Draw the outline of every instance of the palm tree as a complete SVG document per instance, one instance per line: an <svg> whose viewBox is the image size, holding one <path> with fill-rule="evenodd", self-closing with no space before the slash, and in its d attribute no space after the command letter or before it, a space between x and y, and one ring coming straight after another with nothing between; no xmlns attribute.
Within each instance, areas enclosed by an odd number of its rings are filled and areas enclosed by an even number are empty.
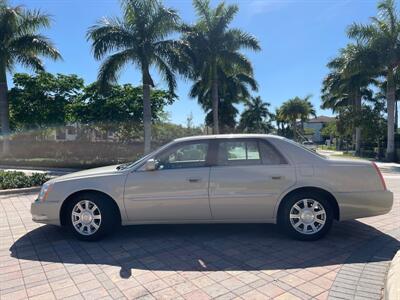
<svg viewBox="0 0 400 300"><path fill-rule="evenodd" d="M269 111L270 103L264 102L262 101L261 97L257 96L251 98L245 102L245 109L241 115L241 118L239 126L240 129L246 132L255 133L268 133L271 129L270 120L272 116L271 112Z"/></svg>
<svg viewBox="0 0 400 300"><path fill-rule="evenodd" d="M345 105L353 105L355 132L355 147L356 153L360 153L361 143L361 127L358 121L360 119L362 100L368 90L367 87L371 84L378 84L374 77L376 76L376 66L374 66L376 59L373 52L365 46L358 44L349 44L344 48L340 49L339 56L330 61L327 65L332 71L323 82L323 93L322 97L323 103L322 108L332 108Z"/></svg>
<svg viewBox="0 0 400 300"><path fill-rule="evenodd" d="M250 97L250 90L255 91L257 90L257 83L251 74L248 74L236 67L232 70L232 73L228 74L220 70L218 77L219 95L218 116L220 131L223 132L227 132L232 131L236 124L236 116L238 112L234 105L239 103ZM206 125L213 126L214 122L213 121L212 98L211 96L212 92L210 87L207 83L200 79L198 79L192 86L189 95L193 98L197 98L199 103L206 112L208 112L206 116Z"/></svg>
<svg viewBox="0 0 400 300"><path fill-rule="evenodd" d="M357 39L357 41L365 44L371 51L375 51L379 66L387 81L387 88L386 92L387 104L387 143L386 158L390 161L394 160L395 155L394 134L395 104L396 99L395 70L400 66L400 52L398 46L400 43L400 26L398 13L393 0L383 0L378 3L378 12L377 17L371 17L371 24L366 25L360 24L355 24L351 25L348 31L349 37Z"/></svg>
<svg viewBox="0 0 400 300"><path fill-rule="evenodd" d="M311 116L315 116L315 111L312 104L309 100L312 96L310 95L304 98L296 97L287 101L283 103L280 109L280 116L288 122L290 123L293 131L294 138L297 142L297 134L298 136L297 127L297 123L299 119L302 123Z"/></svg>
<svg viewBox="0 0 400 300"><path fill-rule="evenodd" d="M12 72L16 64L20 64L24 67L32 69L35 71L44 71L44 65L39 56L43 56L51 58L55 60L61 58L60 54L49 39L38 33L38 29L50 27L50 17L38 10L28 10L20 6L14 7L8 7L6 1L0 1L0 116L1 130L4 137L3 148L3 153L7 153L9 145L8 136L10 130L9 123L9 107L7 95L8 88L7 81L7 72Z"/></svg>
<svg viewBox="0 0 400 300"><path fill-rule="evenodd" d="M88 30L87 38L92 41L92 48L95 59L99 60L110 54L101 65L98 76L98 81L103 90L111 83L116 81L121 70L126 64L130 63L141 70L143 89L144 149L147 154L151 148L151 108L150 97L151 87L154 87L154 82L150 73L150 67L155 66L167 82L171 95L173 95L176 84L174 71L171 66L174 59L176 41L166 38L178 29L178 17L176 11L165 7L157 0L122 0L123 18L104 18Z"/></svg>
<svg viewBox="0 0 400 300"><path fill-rule="evenodd" d="M273 118L276 123L277 127L277 131L278 135L286 136L286 130L285 126L287 122L287 120L283 117L281 107L275 109L275 113L273 114Z"/></svg>
<svg viewBox="0 0 400 300"><path fill-rule="evenodd" d="M210 8L210 0L194 0L193 2L198 18L197 22L192 26L182 26L183 42L186 47L182 48L182 56L189 67L185 70L181 70L184 74L196 82L200 80L210 89L212 102L213 126L213 133L218 135L219 131L218 113L220 94L220 85L219 74L223 73L228 74L238 67L245 73L251 75L253 72L251 62L239 51L243 49L260 50L259 42L252 36L238 29L229 29L230 24L238 11L237 5L227 5L223 2L218 5L215 9Z"/></svg>

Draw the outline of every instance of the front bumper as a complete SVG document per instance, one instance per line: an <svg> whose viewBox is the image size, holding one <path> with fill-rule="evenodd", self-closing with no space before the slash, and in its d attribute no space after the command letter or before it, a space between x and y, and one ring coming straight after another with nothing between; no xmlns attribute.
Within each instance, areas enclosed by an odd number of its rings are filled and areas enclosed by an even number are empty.
<svg viewBox="0 0 400 300"><path fill-rule="evenodd" d="M393 203L393 193L387 190L387 191L359 192L334 193L336 198L339 206L340 214L340 220L345 220L382 215L388 213L392 209Z"/></svg>
<svg viewBox="0 0 400 300"><path fill-rule="evenodd" d="M47 224L60 225L59 214L59 203L57 202L41 202L37 200L35 200L31 205L31 209L32 219L34 222Z"/></svg>

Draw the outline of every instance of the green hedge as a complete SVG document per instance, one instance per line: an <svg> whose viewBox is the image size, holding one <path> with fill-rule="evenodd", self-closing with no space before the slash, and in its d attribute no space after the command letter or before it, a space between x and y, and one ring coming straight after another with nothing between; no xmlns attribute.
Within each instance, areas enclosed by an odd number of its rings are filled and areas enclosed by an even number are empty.
<svg viewBox="0 0 400 300"><path fill-rule="evenodd" d="M0 171L0 190L5 189L23 188L37 186L39 186L50 179L45 173L34 173L31 175L26 175L25 173L16 171Z"/></svg>

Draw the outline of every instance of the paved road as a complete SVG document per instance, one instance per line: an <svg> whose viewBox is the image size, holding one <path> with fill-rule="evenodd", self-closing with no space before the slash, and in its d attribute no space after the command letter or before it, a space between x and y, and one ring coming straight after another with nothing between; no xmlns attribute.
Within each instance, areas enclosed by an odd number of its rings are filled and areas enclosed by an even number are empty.
<svg viewBox="0 0 400 300"><path fill-rule="evenodd" d="M331 234L323 240L311 243L294 241L279 233L275 225L185 225L163 226L135 226L123 228L108 239L95 243L85 243L74 240L65 230L52 226L34 224L30 218L29 207L34 195L0 196L0 299L7 299L111 299L211 299L324 299L337 297L346 299L380 299L386 271L395 250L399 249L400 191L400 175L392 174L387 177L387 184L395 193L395 205L392 211L387 215L334 224Z"/></svg>

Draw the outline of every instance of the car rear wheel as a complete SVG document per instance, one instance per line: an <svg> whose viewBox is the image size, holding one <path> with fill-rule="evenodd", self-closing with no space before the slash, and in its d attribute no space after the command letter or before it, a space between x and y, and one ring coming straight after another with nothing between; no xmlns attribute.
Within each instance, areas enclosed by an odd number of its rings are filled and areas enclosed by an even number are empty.
<svg viewBox="0 0 400 300"><path fill-rule="evenodd" d="M291 196L284 201L279 222L285 231L287 233L293 237L300 240L316 240L321 238L327 234L332 226L333 218L333 212L329 200L326 199L321 195L317 193L313 194L309 193L299 193Z"/></svg>
<svg viewBox="0 0 400 300"><path fill-rule="evenodd" d="M112 229L117 222L117 218L114 207L108 198L100 194L88 193L84 193L73 199L69 204L67 214L68 226L72 232L79 240L92 241L101 239L105 235L111 232Z"/></svg>

